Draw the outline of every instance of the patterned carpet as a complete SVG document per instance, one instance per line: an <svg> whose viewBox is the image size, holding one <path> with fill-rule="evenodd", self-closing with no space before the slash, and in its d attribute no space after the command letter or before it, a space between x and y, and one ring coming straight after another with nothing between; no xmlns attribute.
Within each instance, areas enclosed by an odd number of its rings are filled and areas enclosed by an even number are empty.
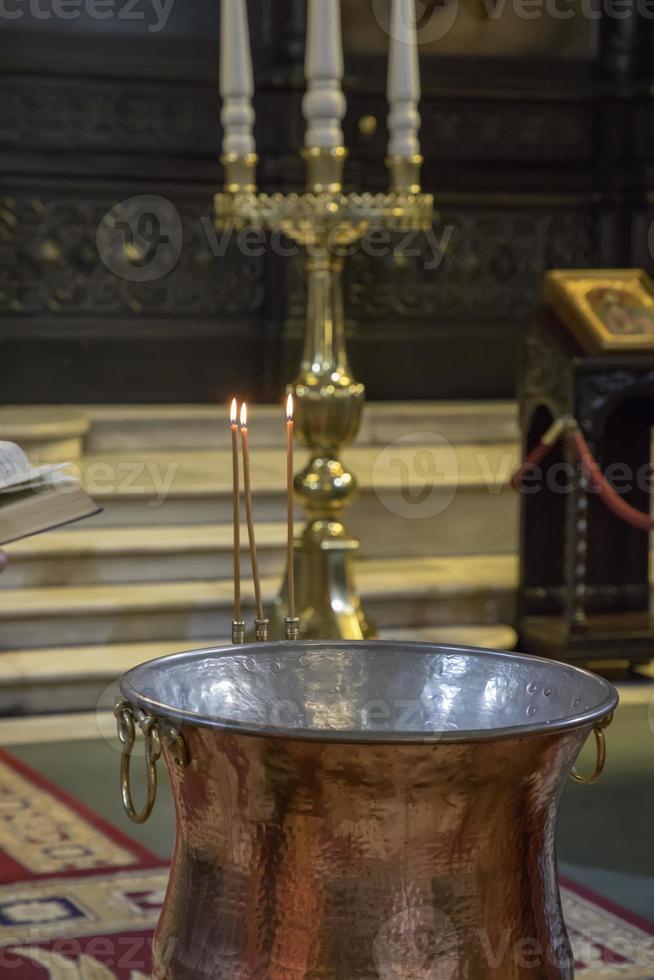
<svg viewBox="0 0 654 980"><path fill-rule="evenodd" d="M148 980L151 964L151 937L165 893L167 869L158 859L15 758L0 751L0 976L29 980ZM564 908L580 972L585 980L654 980L654 927L569 882L563 882Z"/></svg>
<svg viewBox="0 0 654 980"><path fill-rule="evenodd" d="M0 752L0 976L10 976L16 980L137 980L149 977L151 962L151 937L165 893L167 870L157 859L8 754Z"/></svg>

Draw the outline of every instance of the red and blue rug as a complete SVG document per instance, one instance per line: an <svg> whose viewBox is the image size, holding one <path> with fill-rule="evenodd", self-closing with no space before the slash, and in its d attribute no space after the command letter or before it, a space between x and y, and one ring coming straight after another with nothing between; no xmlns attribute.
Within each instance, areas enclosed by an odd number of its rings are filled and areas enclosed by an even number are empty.
<svg viewBox="0 0 654 980"><path fill-rule="evenodd" d="M165 895L167 868L161 861L65 793L7 753L0 751L0 976L18 980L147 980L151 974L151 936ZM580 971L587 980L618 978L622 980L647 980L654 977L654 926L569 881L562 882L565 913Z"/></svg>

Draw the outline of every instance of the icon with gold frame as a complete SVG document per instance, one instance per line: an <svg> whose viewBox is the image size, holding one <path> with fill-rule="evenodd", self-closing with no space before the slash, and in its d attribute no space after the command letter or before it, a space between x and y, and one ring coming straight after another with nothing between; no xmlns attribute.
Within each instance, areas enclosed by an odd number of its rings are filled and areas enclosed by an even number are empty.
<svg viewBox="0 0 654 980"><path fill-rule="evenodd" d="M644 271L637 269L617 269L613 270L558 270L545 273L544 299L554 310L588 354L654 352L654 282Z"/></svg>

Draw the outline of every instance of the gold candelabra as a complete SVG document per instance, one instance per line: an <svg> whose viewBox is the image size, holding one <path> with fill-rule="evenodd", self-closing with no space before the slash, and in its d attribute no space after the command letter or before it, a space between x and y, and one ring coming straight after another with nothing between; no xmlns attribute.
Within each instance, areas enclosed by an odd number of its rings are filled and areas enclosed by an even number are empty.
<svg viewBox="0 0 654 980"><path fill-rule="evenodd" d="M355 585L352 560L358 546L342 522L342 512L356 494L356 479L341 460L340 450L354 441L358 433L365 396L364 385L353 378L347 357L341 275L344 247L362 239L371 227L382 227L392 232L430 228L433 218L433 196L420 191L421 156L392 157L387 161L391 175L391 192L378 194L343 194L342 179L346 148L307 147L302 152L307 164L307 192L269 195L256 192L256 154L224 156L225 190L215 196L215 215L217 226L248 227L281 232L306 249L307 302L307 327L299 374L289 388L295 399L296 438L311 452L309 462L295 478L295 492L304 504L308 521L295 549L296 597L301 636L308 638L362 639L372 634ZM285 585L272 612L272 634L283 637L286 612L286 589Z"/></svg>

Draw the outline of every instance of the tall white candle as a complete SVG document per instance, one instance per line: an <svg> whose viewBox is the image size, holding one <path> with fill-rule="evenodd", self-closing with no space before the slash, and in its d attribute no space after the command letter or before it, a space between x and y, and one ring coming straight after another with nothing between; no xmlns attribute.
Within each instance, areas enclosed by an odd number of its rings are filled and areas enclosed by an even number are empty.
<svg viewBox="0 0 654 980"><path fill-rule="evenodd" d="M421 93L415 0L392 0L391 28L388 81L388 99L390 107L388 122L390 137L388 152L389 157L413 157L420 154L419 130L421 121L418 109Z"/></svg>
<svg viewBox="0 0 654 980"><path fill-rule="evenodd" d="M246 4L245 0L221 0L221 11L220 91L223 101L221 120L224 128L223 151L224 155L248 156L256 151L253 133L255 117L252 101L254 91L252 62Z"/></svg>
<svg viewBox="0 0 654 980"><path fill-rule="evenodd" d="M342 123L346 110L346 101L342 88L344 69L340 0L309 0L305 71L307 82L307 91L303 103L304 116L307 122L305 146L332 149L342 146L344 142Z"/></svg>

